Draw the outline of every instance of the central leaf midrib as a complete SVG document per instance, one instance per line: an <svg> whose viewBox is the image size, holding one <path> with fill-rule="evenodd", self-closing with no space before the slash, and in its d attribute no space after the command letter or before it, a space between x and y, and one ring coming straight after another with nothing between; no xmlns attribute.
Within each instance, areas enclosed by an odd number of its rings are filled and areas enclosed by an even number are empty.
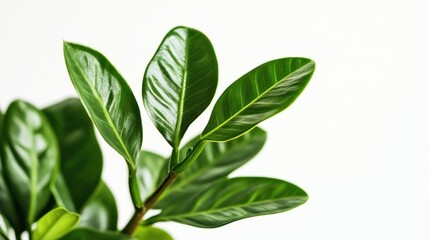
<svg viewBox="0 0 429 240"><path fill-rule="evenodd" d="M311 61L308 62L286 76L281 80L277 82L270 87L262 93L259 95L253 100L230 117L221 124L200 138L204 140L204 138L205 138L214 132L221 128L228 123L234 118L240 114L250 106L254 104L256 102L263 96L274 88L278 86L279 84L287 79L294 73L300 69L311 63L313 62ZM238 136L234 137L237 138L246 133L246 131Z"/></svg>
<svg viewBox="0 0 429 240"><path fill-rule="evenodd" d="M94 88L89 80L84 73L84 71L79 65L75 65L85 80L85 81L91 90L100 106L105 117L107 121L111 127L115 135L122 147L126 154L128 159L126 159L131 165L132 168L135 169L135 166L133 162L130 162L135 159L133 159L124 144L110 116L110 115L104 107L102 100L99 94L95 88Z"/></svg>
<svg viewBox="0 0 429 240"><path fill-rule="evenodd" d="M267 203L272 202L276 202L284 200L286 200L289 198L303 198L303 196L295 196L293 197L286 197L276 198L273 200L269 200L259 201L255 203L247 204L241 204L225 207L203 211L197 212L192 212L184 214L180 214L167 216L162 216L162 212L159 216L160 219L171 219L184 218L196 216L200 215L204 215L226 210L233 208L235 208L250 207ZM157 216L153 217L157 219Z"/></svg>
<svg viewBox="0 0 429 240"><path fill-rule="evenodd" d="M185 45L184 66L182 72L182 76L181 87L178 106L178 112L177 116L173 142L173 147L174 149L178 149L180 145L180 137L181 127L183 115L184 100L186 87L187 75L188 56L189 54L189 39L188 35L190 30L186 30Z"/></svg>
<svg viewBox="0 0 429 240"><path fill-rule="evenodd" d="M35 217L37 204L37 192L38 170L38 165L37 152L35 152L35 146L36 148L34 136L35 134L34 129L30 123L28 118L26 116L25 122L27 126L27 129L31 129L32 133L32 135L30 138L31 143L30 144L30 155L31 167L30 171L31 175L30 199L29 214L28 219L29 223L27 224L31 225Z"/></svg>

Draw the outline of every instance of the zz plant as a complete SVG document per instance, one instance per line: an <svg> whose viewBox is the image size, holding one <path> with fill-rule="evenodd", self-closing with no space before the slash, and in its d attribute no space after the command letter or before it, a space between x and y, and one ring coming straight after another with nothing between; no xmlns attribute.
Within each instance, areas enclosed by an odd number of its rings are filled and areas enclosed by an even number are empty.
<svg viewBox="0 0 429 240"><path fill-rule="evenodd" d="M209 105L215 94L218 78L217 60L211 43L205 35L194 29L183 27L176 27L167 34L147 67L143 77L142 97L144 106L153 123L171 147L170 157L165 157L142 149L143 132L140 109L128 84L112 64L99 51L74 43L64 42L64 54L69 76L81 100L69 99L43 109L39 109L27 102L18 100L11 103L3 117L0 113L0 214L0 239L22 239L23 235L35 240L65 239L70 240L115 239L170 240L170 234L152 225L159 222L171 221L203 228L215 228L245 218L287 211L304 203L307 199L306 193L295 185L282 180L260 177L247 177L229 178L229 174L253 158L262 148L266 139L266 132L256 126L264 120L282 111L292 104L308 83L315 69L315 62L305 58L283 58L264 63L244 75L227 88L217 100L207 124L200 135L182 145L182 139L190 125ZM94 124L104 140L124 158L129 170L129 191L135 210L127 225L119 230L117 224L118 215L115 200L107 185L101 180L102 164L102 154L94 132ZM149 218L144 218L150 209L160 209L159 213Z"/></svg>

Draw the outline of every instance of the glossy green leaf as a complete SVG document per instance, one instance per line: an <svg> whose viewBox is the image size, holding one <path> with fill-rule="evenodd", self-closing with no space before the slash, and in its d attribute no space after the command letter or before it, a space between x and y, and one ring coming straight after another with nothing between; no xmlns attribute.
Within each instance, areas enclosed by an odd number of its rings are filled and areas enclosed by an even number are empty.
<svg viewBox="0 0 429 240"><path fill-rule="evenodd" d="M240 137L231 141L225 142L211 142L207 144L202 152L193 164L188 167L165 193L161 197L156 206L160 208L168 207L168 205L174 204L180 199L185 199L189 194L197 189L205 189L216 181L224 179L232 172L253 158L262 148L266 139L266 132L260 128L256 128ZM189 148L193 147L199 139L198 136L185 145L181 151L181 160L185 157Z"/></svg>
<svg viewBox="0 0 429 240"><path fill-rule="evenodd" d="M182 138L190 124L205 110L210 103L214 95L217 86L218 68L216 57L212 45L207 37L202 33L194 29L183 27L177 27L170 31L165 37L154 56L150 62L146 70L143 82L143 100L146 110L157 128L173 148L178 148Z"/></svg>
<svg viewBox="0 0 429 240"><path fill-rule="evenodd" d="M139 226L133 235L133 237L139 240L173 240L173 238L165 231L161 229L155 227L147 226Z"/></svg>
<svg viewBox="0 0 429 240"><path fill-rule="evenodd" d="M75 98L70 98L48 107L44 111L53 128L59 143L61 155L60 161L61 173L56 185L64 185L60 188L55 189L61 192L56 198L65 198L70 194L74 208L71 208L70 203L65 206L68 210L73 211L73 210L80 211L85 203L93 193L97 187L100 181L103 163L101 150L96 138L93 125L84 108L80 101ZM63 177L64 183L59 183L62 179ZM63 199L62 202L69 202Z"/></svg>
<svg viewBox="0 0 429 240"><path fill-rule="evenodd" d="M19 216L16 208L16 204L11 193L8 185L5 180L5 173L2 165L4 165L3 161L0 154L0 215L4 217L4 220L8 222L17 232L21 232L24 230L25 222L21 220ZM0 111L0 136L2 136L3 119L3 115ZM0 137L0 146L3 145L2 141L2 137Z"/></svg>
<svg viewBox="0 0 429 240"><path fill-rule="evenodd" d="M9 237L6 229L3 229L1 225L0 226L0 240L9 240ZM0 218L1 220L1 216L0 214Z"/></svg>
<svg viewBox="0 0 429 240"><path fill-rule="evenodd" d="M141 147L142 141L142 127L140 113L137 103L129 86L120 74L110 62L100 53L92 49L81 45L65 42L64 47L65 60L70 77L75 88L80 97L83 104L92 120L106 141L119 153L127 160L129 165L134 169L137 157Z"/></svg>
<svg viewBox="0 0 429 240"><path fill-rule="evenodd" d="M202 140L213 141L226 141L237 137L250 130L262 121L282 111L292 104L303 90L309 81L315 69L315 64L312 60L303 58L285 58L268 62L259 66L243 76L227 88L217 101L212 112L208 123L202 134Z"/></svg>
<svg viewBox="0 0 429 240"><path fill-rule="evenodd" d="M9 107L5 115L4 124L4 130L2 136L1 156L7 184L17 204L18 212L20 212L20 218L24 220L27 226L31 225L42 212L49 202L51 196L50 189L54 183L56 174L58 171L58 164L59 158L58 145L53 131L48 121L40 111L30 104L22 101L15 101Z"/></svg>
<svg viewBox="0 0 429 240"><path fill-rule="evenodd" d="M55 184L51 187L51 191L57 205L66 209L73 212L76 212L76 208L74 203L70 192L67 185L66 184L63 176L61 172L59 172L56 178Z"/></svg>
<svg viewBox="0 0 429 240"><path fill-rule="evenodd" d="M136 239L130 236L111 231L101 231L93 229L85 228L78 228L73 231L61 239L64 240L136 240Z"/></svg>
<svg viewBox="0 0 429 240"><path fill-rule="evenodd" d="M168 159L157 154L147 151L142 151L139 156L137 171L138 184L140 188L141 198L144 200L152 194L156 189L161 181L167 176L168 172Z"/></svg>
<svg viewBox="0 0 429 240"><path fill-rule="evenodd" d="M63 208L57 208L52 210L45 215L37 222L35 231L33 233L33 238L31 239L38 240L52 240L60 238L71 231L78 225L79 219L79 215L74 213L69 212Z"/></svg>
<svg viewBox="0 0 429 240"><path fill-rule="evenodd" d="M304 203L308 198L305 192L298 187L290 183L275 179L252 177L243 177L239 178L230 179L216 183L208 189L196 193L181 201L177 201L177 204L171 205L163 210L160 214L151 218L146 221L147 224L163 221L173 221L193 226L205 228L215 228L242 219L261 215L272 214L286 211L296 207Z"/></svg>
<svg viewBox="0 0 429 240"><path fill-rule="evenodd" d="M81 221L80 226L84 227L88 227L101 230L117 230L118 214L116 203L113 195L110 190L104 182L100 182L99 186L92 197L87 203L84 207L81 213Z"/></svg>

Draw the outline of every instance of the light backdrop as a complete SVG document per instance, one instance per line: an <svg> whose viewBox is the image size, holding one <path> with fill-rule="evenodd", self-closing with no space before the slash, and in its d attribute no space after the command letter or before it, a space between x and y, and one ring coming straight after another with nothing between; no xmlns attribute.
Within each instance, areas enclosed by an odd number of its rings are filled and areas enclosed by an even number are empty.
<svg viewBox="0 0 429 240"><path fill-rule="evenodd" d="M161 224L178 240L260 239L281 240L296 240L429 239L429 73L429 7L427 1L371 0L350 1L346 0L220 1L183 0L179 1L115 1L105 0L41 1L0 0L0 106L3 111L14 98L23 98L41 107L75 94L67 73L62 54L62 40L78 42L95 48L105 54L129 82L141 107L141 85L144 69L165 34L174 26L183 25L199 29L211 39L218 56L220 75L217 97L231 83L249 70L268 60L290 56L300 56L314 59L317 64L315 75L304 92L289 109L261 125L269 133L266 146L258 157L233 175L252 175L276 177L296 183L308 192L310 199L305 205L286 213L244 220L213 230L199 229L173 223ZM103 176L117 198L120 212L120 226L124 225L132 212L132 206L128 196L127 173L124 161L99 138L103 145L105 161ZM143 111L144 131L144 148L157 151L166 156L171 150ZM203 128L208 118L209 110L190 129L185 138L190 138Z"/></svg>

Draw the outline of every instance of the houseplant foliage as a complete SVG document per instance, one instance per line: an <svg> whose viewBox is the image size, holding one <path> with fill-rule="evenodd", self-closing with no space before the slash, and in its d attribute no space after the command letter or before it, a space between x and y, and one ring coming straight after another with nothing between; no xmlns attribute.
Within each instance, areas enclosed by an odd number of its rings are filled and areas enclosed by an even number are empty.
<svg viewBox="0 0 429 240"><path fill-rule="evenodd" d="M267 133L256 125L284 110L293 103L308 83L315 69L315 62L305 58L283 58L267 62L251 70L229 86L216 101L207 125L198 136L185 143L181 142L189 127L209 105L215 94L218 78L217 60L211 42L202 32L186 27L176 27L167 34L145 70L142 87L142 98L145 109L153 123L171 147L169 157L142 149L143 133L140 110L136 99L126 81L109 60L98 51L79 44L64 42L64 56L69 75L80 99L71 98L41 109L25 101L17 100L10 104L5 113L0 113L0 239L20 239L25 231L31 239L39 240L56 239L118 239L169 240L173 239L168 233L154 226L158 222L171 221L203 228L214 228L245 218L287 211L304 203L308 195L296 185L282 180L262 177L229 177L230 173L248 162L262 149L267 137ZM129 173L128 184L135 211L125 227L117 227L118 215L115 198L101 178L103 159L93 125L106 142L123 157ZM159 213L149 218L145 217L149 209L159 209Z"/></svg>

